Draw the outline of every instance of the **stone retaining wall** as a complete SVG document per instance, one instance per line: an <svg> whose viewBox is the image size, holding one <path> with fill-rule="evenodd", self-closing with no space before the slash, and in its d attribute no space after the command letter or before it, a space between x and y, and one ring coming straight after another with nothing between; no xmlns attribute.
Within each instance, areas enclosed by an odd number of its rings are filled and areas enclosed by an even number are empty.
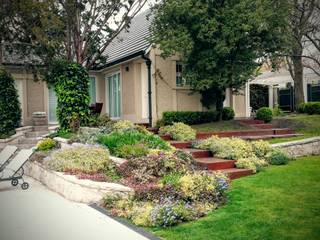
<svg viewBox="0 0 320 240"><path fill-rule="evenodd" d="M46 169L43 165L37 162L28 162L25 167L25 171L26 175L30 176L35 179L39 181L45 185L50 189L58 193L67 199L78 202L87 203L96 203L101 201L105 195L124 195L133 193L133 190L131 188L115 183L99 182L88 180L81 180L72 175L66 175L62 173L57 172Z"/></svg>
<svg viewBox="0 0 320 240"><path fill-rule="evenodd" d="M291 157L297 157L311 155L320 155L320 137L314 137L312 138L308 138L306 139L289 142L274 144L271 146L275 148L280 148L287 152Z"/></svg>

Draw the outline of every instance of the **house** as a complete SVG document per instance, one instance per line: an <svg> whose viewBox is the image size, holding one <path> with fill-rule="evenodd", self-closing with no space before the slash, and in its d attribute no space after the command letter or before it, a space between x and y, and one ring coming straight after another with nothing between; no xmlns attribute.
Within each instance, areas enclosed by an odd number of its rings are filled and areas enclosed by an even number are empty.
<svg viewBox="0 0 320 240"><path fill-rule="evenodd" d="M107 113L111 118L118 119L126 119L138 123L147 123L152 120L153 125L162 115L163 111L205 111L206 109L202 106L199 94L192 91L181 75L182 67L179 57L175 56L166 59L162 59L160 50L149 43L147 39L150 35L149 27L151 23L151 19L147 18L148 10L135 17L132 21L129 31L122 31L117 38L108 47L104 53L107 57L107 63L102 67L89 71L90 79L90 95L91 103L98 102L104 103L102 113ZM18 60L9 55L4 61L6 69L13 74L19 94L22 110L22 125L32 125L32 112L47 112L48 124L57 124L56 111L57 100L53 88L50 88L45 82L39 81L37 82L33 81L33 75L22 67ZM224 105L233 107L237 117L250 117L248 92L249 90L247 83L241 94L234 95L228 88L226 99Z"/></svg>

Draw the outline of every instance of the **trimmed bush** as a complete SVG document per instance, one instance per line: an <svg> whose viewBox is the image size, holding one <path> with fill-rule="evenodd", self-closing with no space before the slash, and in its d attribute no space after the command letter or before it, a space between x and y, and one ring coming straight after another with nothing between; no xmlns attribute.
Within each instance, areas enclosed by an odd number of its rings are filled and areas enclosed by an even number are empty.
<svg viewBox="0 0 320 240"><path fill-rule="evenodd" d="M309 102L307 103L303 103L299 104L298 108L298 112L302 113L306 113L310 115L316 114L320 114L320 102Z"/></svg>
<svg viewBox="0 0 320 240"><path fill-rule="evenodd" d="M170 125L174 123L175 122L181 122L189 125L205 123L217 121L219 120L219 115L217 111L198 112L194 111L167 111L169 112L164 112L162 117L161 124L166 125Z"/></svg>
<svg viewBox="0 0 320 240"><path fill-rule="evenodd" d="M284 165L288 163L290 159L288 155L282 151L278 149L276 149L267 154L266 158L268 162L272 165Z"/></svg>
<svg viewBox="0 0 320 240"><path fill-rule="evenodd" d="M230 120L234 119L235 113L233 109L234 108L228 107L224 107L222 111L222 120Z"/></svg>
<svg viewBox="0 0 320 240"><path fill-rule="evenodd" d="M89 76L87 70L79 64L62 60L64 61L56 61L51 67L46 79L48 81L49 85L53 85L58 99L57 110L57 115L61 129L76 132L81 125L87 125L89 116L89 104L90 100L89 95Z"/></svg>
<svg viewBox="0 0 320 240"><path fill-rule="evenodd" d="M20 103L18 98L18 94L14 84L14 79L9 73L2 69L0 69L0 126L0 138L5 138L15 133L15 129L19 126L21 118L21 112Z"/></svg>
<svg viewBox="0 0 320 240"><path fill-rule="evenodd" d="M52 149L56 147L57 146L57 142L54 140L50 138L45 138L47 139L44 139L39 142L38 142L37 146L37 150L42 151L47 151Z"/></svg>
<svg viewBox="0 0 320 240"><path fill-rule="evenodd" d="M110 163L109 156L109 152L104 148L92 146L93 147L76 147L64 149L57 151L52 154L50 159L47 163L50 169L61 172L82 173L92 174L102 172L107 169Z"/></svg>
<svg viewBox="0 0 320 240"><path fill-rule="evenodd" d="M171 136L173 140L184 141L192 140L196 139L196 131L189 126L183 123L173 123L173 125L170 125L162 127L159 130L159 134L162 135L169 135Z"/></svg>
<svg viewBox="0 0 320 240"><path fill-rule="evenodd" d="M264 167L268 165L268 164L264 159L260 159L256 157L251 157L249 158L241 158L237 160L236 164L237 168L242 168L251 169L254 173L259 171Z"/></svg>
<svg viewBox="0 0 320 240"><path fill-rule="evenodd" d="M271 109L267 107L263 107L259 109L258 110L256 114L256 119L261 120L262 120L266 123L271 122L273 118L273 113Z"/></svg>
<svg viewBox="0 0 320 240"><path fill-rule="evenodd" d="M120 132L132 129L136 128L135 127L134 123L130 122L132 121L124 120L120 120L116 122L113 125L113 131L117 131Z"/></svg>

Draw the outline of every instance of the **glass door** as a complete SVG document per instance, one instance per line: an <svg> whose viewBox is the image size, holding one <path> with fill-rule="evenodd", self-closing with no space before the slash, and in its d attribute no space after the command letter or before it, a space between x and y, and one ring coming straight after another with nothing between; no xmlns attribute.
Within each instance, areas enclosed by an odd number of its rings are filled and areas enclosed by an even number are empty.
<svg viewBox="0 0 320 240"><path fill-rule="evenodd" d="M49 112L48 117L49 123L50 123L54 124L57 123L56 109L57 107L57 98L53 87L49 87L48 92L48 97L49 99L48 104Z"/></svg>
<svg viewBox="0 0 320 240"><path fill-rule="evenodd" d="M121 90L120 77L120 73L118 73L107 77L108 82L108 86L109 104L109 116L113 118L120 118L121 116Z"/></svg>

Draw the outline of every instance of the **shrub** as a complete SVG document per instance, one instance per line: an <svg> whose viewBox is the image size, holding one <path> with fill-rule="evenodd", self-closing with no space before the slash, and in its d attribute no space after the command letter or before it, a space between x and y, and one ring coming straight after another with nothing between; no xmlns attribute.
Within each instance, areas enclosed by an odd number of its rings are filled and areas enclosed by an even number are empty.
<svg viewBox="0 0 320 240"><path fill-rule="evenodd" d="M137 131L131 131L121 132L117 131L107 135L103 135L99 137L99 142L107 146L111 153L111 154L115 155L119 157L123 157L119 151L123 145L131 145L142 144L146 146L146 148L151 149L170 150L171 148L172 147L168 143L163 140L158 136L154 135L148 135L141 133Z"/></svg>
<svg viewBox="0 0 320 240"><path fill-rule="evenodd" d="M217 173L211 174L207 172L203 171L203 172L190 173L185 175L179 179L179 184L181 191L183 195L186 200L197 201L218 201L221 196L223 191L227 189L227 177L221 173Z"/></svg>
<svg viewBox="0 0 320 240"><path fill-rule="evenodd" d="M63 172L82 173L86 173L91 174L100 172L104 171L109 164L110 164L108 151L104 148L92 146L93 147L74 147L60 150L55 152L51 155L50 159L47 163L50 169L57 171Z"/></svg>
<svg viewBox="0 0 320 240"><path fill-rule="evenodd" d="M275 106L272 110L273 117L274 116L282 116L284 114L282 110L277 106Z"/></svg>
<svg viewBox="0 0 320 240"><path fill-rule="evenodd" d="M173 123L173 125L171 125L165 126L160 128L159 133L161 135L169 135L173 138L172 139L181 141L194 140L196 137L196 131L189 126L183 123Z"/></svg>
<svg viewBox="0 0 320 240"><path fill-rule="evenodd" d="M271 165L284 165L288 163L290 159L288 155L282 151L278 149L276 149L267 154L266 159Z"/></svg>
<svg viewBox="0 0 320 240"><path fill-rule="evenodd" d="M234 119L235 113L233 109L234 108L228 107L224 107L222 111L222 120L230 120Z"/></svg>
<svg viewBox="0 0 320 240"><path fill-rule="evenodd" d="M61 129L72 131L76 131L80 125L86 125L88 121L89 113L89 76L87 70L79 64L62 60L53 63L46 77L47 82L51 85L53 85L58 99L57 110L57 115Z"/></svg>
<svg viewBox="0 0 320 240"><path fill-rule="evenodd" d="M267 123L267 122L271 122L273 117L272 116L273 114L271 109L267 107L263 107L259 109L258 110L256 114L256 119L261 120L262 120Z"/></svg>
<svg viewBox="0 0 320 240"><path fill-rule="evenodd" d="M259 141L252 141L251 143L253 150L255 154L258 158L265 158L266 155L271 151L272 151L271 145L267 142L262 140L257 140Z"/></svg>
<svg viewBox="0 0 320 240"><path fill-rule="evenodd" d="M116 122L115 122L113 126L113 130L115 131L119 131L119 132L128 130L136 128L135 127L135 126L131 121L125 120L120 120Z"/></svg>
<svg viewBox="0 0 320 240"><path fill-rule="evenodd" d="M302 113L306 113L310 115L315 114L320 114L320 102L306 102L308 103L303 103L299 104L298 108L298 112Z"/></svg>
<svg viewBox="0 0 320 240"><path fill-rule="evenodd" d="M146 145L136 143L138 144L130 145L124 145L120 147L116 150L116 155L120 156L124 158L128 158L141 157L147 155L149 152L149 150Z"/></svg>
<svg viewBox="0 0 320 240"><path fill-rule="evenodd" d="M163 113L163 116L161 121L163 125L170 125L174 123L175 122L181 122L189 125L196 124L206 123L216 121L218 121L219 114L215 111L200 112L186 111L169 111Z"/></svg>
<svg viewBox="0 0 320 240"><path fill-rule="evenodd" d="M96 114L92 115L91 114L88 118L88 122L87 125L90 127L110 127L112 125L112 121L107 114L100 115Z"/></svg>
<svg viewBox="0 0 320 240"><path fill-rule="evenodd" d="M248 158L241 158L237 160L236 164L237 168L244 168L253 170L253 172L257 172L260 171L263 167L268 165L268 164L264 159L260 159L256 157L252 157Z"/></svg>
<svg viewBox="0 0 320 240"><path fill-rule="evenodd" d="M57 146L57 142L54 140L50 138L46 138L38 142L37 146L37 150L42 151L47 151L52 149L56 147Z"/></svg>
<svg viewBox="0 0 320 240"><path fill-rule="evenodd" d="M0 87L1 85L0 92L0 138L5 138L15 133L15 129L19 126L21 118L21 112L20 103L18 98L18 94L14 84L14 80L12 76L4 70L0 68Z"/></svg>

